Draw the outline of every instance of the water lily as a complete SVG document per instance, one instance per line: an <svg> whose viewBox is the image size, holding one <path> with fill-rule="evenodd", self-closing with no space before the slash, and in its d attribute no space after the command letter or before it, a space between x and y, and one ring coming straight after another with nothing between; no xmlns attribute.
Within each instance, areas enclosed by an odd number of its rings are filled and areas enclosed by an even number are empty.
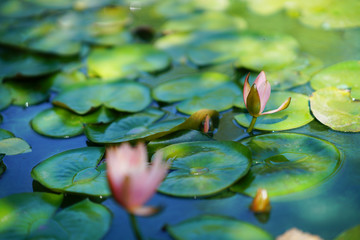
<svg viewBox="0 0 360 240"><path fill-rule="evenodd" d="M257 117L263 115L275 113L285 109L289 106L291 100L290 96L285 102L281 104L279 108L270 111L264 112L265 107L269 99L271 92L271 87L270 83L266 79L265 72L262 70L251 87L248 81L250 73L248 74L245 80L243 91L243 97L245 105L249 113L253 118L247 131L251 132L255 124Z"/></svg>
<svg viewBox="0 0 360 240"><path fill-rule="evenodd" d="M167 173L168 168L168 164L164 163L160 153L156 153L151 166L148 166L146 146L142 143L138 143L136 147L131 147L129 143L124 143L119 146L114 146L107 148L106 152L107 170L108 181L115 200L130 213L136 215L146 216L154 214L157 210L157 208L145 206L144 205L153 195Z"/></svg>

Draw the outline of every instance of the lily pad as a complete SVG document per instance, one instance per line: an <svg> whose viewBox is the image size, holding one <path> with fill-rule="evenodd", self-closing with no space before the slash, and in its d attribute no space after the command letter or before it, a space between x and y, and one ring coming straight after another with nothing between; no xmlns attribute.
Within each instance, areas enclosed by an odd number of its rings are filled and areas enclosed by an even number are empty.
<svg viewBox="0 0 360 240"><path fill-rule="evenodd" d="M327 126L333 129L338 131L351 132L360 132L360 101L353 101L350 94L347 90L340 90L334 87L328 87L314 92L310 99L310 104L312 112L316 118L322 123Z"/></svg>
<svg viewBox="0 0 360 240"><path fill-rule="evenodd" d="M144 112L135 114L120 118L112 123L111 124L91 125L86 125L85 129L85 133L89 140L96 143L118 143L128 141L136 140L149 141L169 134L178 131L188 129L192 129L196 130L200 129L203 120L205 119L206 115L209 115L212 121L216 122L218 118L218 112L213 110L204 110L196 112L187 119L181 118L159 121L158 120L163 116L164 112L154 109L150 109Z"/></svg>
<svg viewBox="0 0 360 240"><path fill-rule="evenodd" d="M54 107L56 108L47 109L37 114L31 121L31 125L34 130L38 133L46 136L53 137L66 138L75 136L79 135L83 133L85 123L108 123L114 120L117 114L113 111L103 107L92 113L85 115L78 115L65 109Z"/></svg>
<svg viewBox="0 0 360 240"><path fill-rule="evenodd" d="M2 110L6 108L11 104L12 100L11 92L10 91L6 86L1 83L0 84L0 97L1 95L0 102L0 110Z"/></svg>
<svg viewBox="0 0 360 240"><path fill-rule="evenodd" d="M31 148L27 142L20 138L15 137L15 135L8 131L3 129L0 129L0 154L13 155L30 152L32 151Z"/></svg>
<svg viewBox="0 0 360 240"><path fill-rule="evenodd" d="M58 106L67 108L79 114L83 114L88 113L91 109L103 106L120 111L129 112L137 112L146 108L152 101L149 88L140 83L134 82L120 81L122 82L104 83L91 83L77 88L73 88L62 92L53 99L53 104Z"/></svg>
<svg viewBox="0 0 360 240"><path fill-rule="evenodd" d="M187 114L192 114L202 109L212 109L218 111L223 111L232 108L236 97L242 94L240 88L234 83L231 82L219 87L213 91L207 93L203 95L194 96L193 98L184 101L177 105L176 108L178 111Z"/></svg>
<svg viewBox="0 0 360 240"><path fill-rule="evenodd" d="M292 97L291 102L288 108L279 112L271 114L258 117L256 122L254 128L259 130L274 131L279 131L291 129L300 127L314 120L310 113L309 105L309 97L305 95L297 93L291 92L273 92L266 106L264 111L272 110L278 108L288 97ZM235 120L241 125L245 127L249 127L252 117L247 113L241 113L235 116ZM235 106L242 108L246 108L243 102L243 97L241 96L237 98Z"/></svg>
<svg viewBox="0 0 360 240"><path fill-rule="evenodd" d="M156 100L166 102L174 102L183 100L191 98L208 92L214 90L227 83L231 81L229 77L223 74L218 73L214 72L204 72L183 77L169 81L159 85L153 89L153 96Z"/></svg>
<svg viewBox="0 0 360 240"><path fill-rule="evenodd" d="M360 225L357 225L343 232L338 236L333 240L357 240L357 239L360 235Z"/></svg>
<svg viewBox="0 0 360 240"><path fill-rule="evenodd" d="M157 72L166 69L170 63L170 59L166 53L149 45L141 44L134 44L132 45L126 45L109 49L99 48L90 52L88 59L88 63L89 75L94 76L98 76L104 79L114 79L126 77L129 78L136 78L140 72Z"/></svg>
<svg viewBox="0 0 360 240"><path fill-rule="evenodd" d="M31 172L33 179L39 182L44 186L56 192L63 192L96 196L109 196L111 193L108 186L106 175L106 169L105 165L101 160L104 154L104 148L94 147L85 147L87 148L82 148L70 150L57 154L45 160L34 167Z"/></svg>
<svg viewBox="0 0 360 240"><path fill-rule="evenodd" d="M261 135L244 139L241 143L248 147L252 153L253 164L248 174L241 180L231 187L232 191L243 193L254 197L258 188L265 188L268 192L269 196L277 196L284 195L304 190L322 183L335 174L340 165L340 152L334 145L326 141L316 138L300 134L290 133L275 133L271 134Z"/></svg>
<svg viewBox="0 0 360 240"><path fill-rule="evenodd" d="M175 225L170 225L166 227L167 230L174 239L179 240L190 240L195 238L200 240L211 239L238 240L272 240L274 239L269 233L254 225L235 219L228 217L222 216L208 215L204 215L189 219Z"/></svg>
<svg viewBox="0 0 360 240"><path fill-rule="evenodd" d="M191 142L174 144L161 149L164 159L171 164L171 171L159 186L158 191L165 194L182 197L206 196L214 194L222 191L244 176L249 170L251 163L251 158L249 150L240 143L227 141L222 142L214 141L199 141L197 142Z"/></svg>
<svg viewBox="0 0 360 240"><path fill-rule="evenodd" d="M317 90L328 87L336 87L340 89L346 89L351 90L351 96L356 99L360 99L360 83L359 79L360 71L360 61L345 61L347 62L342 62L328 67L324 69L312 77L310 84L313 89Z"/></svg>
<svg viewBox="0 0 360 240"><path fill-rule="evenodd" d="M0 230L0 238L5 239L59 239L101 239L110 228L112 215L109 210L105 207L99 204L94 203L87 199L69 207L57 212L62 200L62 195L46 193L23 193L21 194L16 194L0 199L0 203L3 207L0 212L0 219L2 223Z"/></svg>
<svg viewBox="0 0 360 240"><path fill-rule="evenodd" d="M54 75L50 77L52 84L51 89L57 92L60 92L65 90L68 88L72 87L76 84L82 83L86 82L86 78L85 74L79 71L73 71L71 72L61 72Z"/></svg>

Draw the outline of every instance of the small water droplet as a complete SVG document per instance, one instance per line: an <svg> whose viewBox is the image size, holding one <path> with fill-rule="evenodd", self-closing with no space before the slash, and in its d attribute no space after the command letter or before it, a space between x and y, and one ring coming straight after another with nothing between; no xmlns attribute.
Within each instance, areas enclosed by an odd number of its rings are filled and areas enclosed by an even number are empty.
<svg viewBox="0 0 360 240"><path fill-rule="evenodd" d="M100 195L99 198L102 199L104 197Z"/></svg>
<svg viewBox="0 0 360 240"><path fill-rule="evenodd" d="M195 176L204 174L209 172L209 169L205 167L193 167L195 168L190 168L190 174L195 175Z"/></svg>
<svg viewBox="0 0 360 240"><path fill-rule="evenodd" d="M130 11L136 11L141 10L142 6L141 7L141 2L137 1L132 1L130 4Z"/></svg>
<svg viewBox="0 0 360 240"><path fill-rule="evenodd" d="M25 105L25 107L29 107L29 102L26 102Z"/></svg>

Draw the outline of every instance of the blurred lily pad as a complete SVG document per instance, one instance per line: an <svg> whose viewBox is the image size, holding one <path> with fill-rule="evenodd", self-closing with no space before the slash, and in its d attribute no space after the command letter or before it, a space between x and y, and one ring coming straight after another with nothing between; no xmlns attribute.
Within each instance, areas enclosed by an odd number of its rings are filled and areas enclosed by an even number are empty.
<svg viewBox="0 0 360 240"><path fill-rule="evenodd" d="M111 193L108 186L106 175L106 168L105 163L101 162L101 160L104 154L104 148L94 147L86 147L66 151L55 155L43 161L34 167L31 172L31 176L44 186L56 192L63 192L96 196L109 196Z"/></svg>
<svg viewBox="0 0 360 240"><path fill-rule="evenodd" d="M311 82L311 87L317 90L328 87L333 86L331 87L336 87L340 89L346 89L351 90L351 96L356 99L360 99L360 83L359 79L360 71L360 61L345 61L347 62L342 62L328 67L324 69L312 77Z"/></svg>
<svg viewBox="0 0 360 240"><path fill-rule="evenodd" d="M218 141L199 141L195 142L191 142L174 144L161 149L164 159L171 164L171 171L159 186L158 191L162 193L174 196L184 197L205 196L214 194L222 191L244 176L249 170L251 163L251 158L249 150L240 143L227 141L222 142Z"/></svg>
<svg viewBox="0 0 360 240"><path fill-rule="evenodd" d="M305 95L297 93L291 92L273 92L266 106L264 111L272 110L278 108L288 97L292 97L291 102L288 108L279 112L273 114L265 115L258 117L254 128L259 130L274 131L279 131L291 129L300 127L312 121L313 119L310 112L309 105L309 97ZM252 117L247 113L241 113L235 116L235 120L241 125L245 127L249 127ZM243 102L243 97L239 96L236 101L235 106L242 108L245 108L245 104Z"/></svg>
<svg viewBox="0 0 360 240"><path fill-rule="evenodd" d="M78 115L65 109L56 107L49 109L47 109L37 114L31 121L31 125L34 130L38 133L47 136L51 137L66 138L75 136L79 135L83 133L85 123L108 123L114 120L117 114L112 110L102 107L94 112L90 113L86 115Z"/></svg>
<svg viewBox="0 0 360 240"><path fill-rule="evenodd" d="M0 102L0 110L2 110L6 108L11 104L12 100L11 92L10 91L4 84L0 83L0 97L1 95Z"/></svg>
<svg viewBox="0 0 360 240"><path fill-rule="evenodd" d="M84 73L74 70L76 71L66 72L60 72L50 77L52 83L51 90L58 92L66 90L68 88L70 88L79 83L83 83L86 82L86 77Z"/></svg>
<svg viewBox="0 0 360 240"><path fill-rule="evenodd" d="M347 90L340 90L334 87L327 87L319 90L313 93L313 94L310 98L310 102L311 110L314 115L320 122L329 127L333 129L338 131L351 132L360 132L360 101L353 101L350 94Z"/></svg>
<svg viewBox="0 0 360 240"><path fill-rule="evenodd" d="M104 83L90 83L79 87L70 89L62 92L53 99L53 104L58 106L67 108L79 114L83 114L87 113L92 109L102 106L120 111L129 112L137 112L146 108L151 102L150 90L145 85L135 82L120 81L122 82Z"/></svg>
<svg viewBox="0 0 360 240"><path fill-rule="evenodd" d="M16 194L0 199L0 203L3 207L0 213L0 219L2 223L0 227L0 237L3 239L82 239L101 239L109 229L111 224L111 213L107 208L99 204L94 203L87 199L69 207L57 212L62 200L62 195L46 193L23 193Z"/></svg>
<svg viewBox="0 0 360 240"><path fill-rule="evenodd" d="M6 130L2 129L0 129L0 154L11 155L15 155L23 153L32 152L31 148L27 142L20 138L14 137L16 136L12 133Z"/></svg>
<svg viewBox="0 0 360 240"><path fill-rule="evenodd" d="M360 225L357 225L343 232L338 236L334 239L337 240L356 240L360 235Z"/></svg>
<svg viewBox="0 0 360 240"><path fill-rule="evenodd" d="M156 49L150 45L140 44L134 44L130 45L126 45L108 49L102 48L98 48L91 51L88 58L88 63L89 75L94 76L98 76L104 79L113 79L126 77L129 78L136 78L140 72L157 72L166 69L170 64L170 59L166 53L160 50Z"/></svg>
<svg viewBox="0 0 360 240"><path fill-rule="evenodd" d="M243 193L254 197L258 188L265 188L268 192L270 196L277 196L284 195L304 190L322 183L335 174L340 165L340 152L334 145L326 141L316 138L300 134L290 133L271 133L273 134L260 135L244 139L241 143L248 147L252 153L253 164L248 174L241 180L231 187L232 191Z"/></svg>
<svg viewBox="0 0 360 240"><path fill-rule="evenodd" d="M265 240L270 240L274 239L269 233L254 225L235 219L229 217L212 215L205 215L201 216L198 216L174 225L168 225L166 228L172 237L177 240L190 240L195 238L200 240L211 239L241 240L256 240L260 239Z"/></svg>
<svg viewBox="0 0 360 240"><path fill-rule="evenodd" d="M153 90L153 96L156 100L166 102L174 102L183 100L191 98L208 92L216 89L231 81L229 77L223 74L218 73L214 72L203 72L205 73L200 73L186 76L163 83L157 86Z"/></svg>

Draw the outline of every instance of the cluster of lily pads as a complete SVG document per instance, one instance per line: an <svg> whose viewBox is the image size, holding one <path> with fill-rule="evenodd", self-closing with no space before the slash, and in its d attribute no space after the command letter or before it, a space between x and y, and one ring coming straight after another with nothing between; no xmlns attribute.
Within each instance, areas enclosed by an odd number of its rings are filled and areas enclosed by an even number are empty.
<svg viewBox="0 0 360 240"><path fill-rule="evenodd" d="M296 39L286 34L269 34L247 30L246 18L224 14L231 2L195 0L179 6L175 1L152 2L142 5L135 1L55 0L50 2L41 0L5 0L0 3L0 16L2 23L0 27L0 111L12 105L29 107L49 100L53 106L40 112L30 122L34 131L46 137L67 138L85 134L89 142L89 147L68 150L45 159L31 170L31 175L34 180L55 193L19 193L0 199L0 238L12 239L25 238L33 239L44 236L65 239L100 239L107 233L111 223L111 213L106 207L87 199L59 211L64 194L111 198L106 169L105 147L112 144L146 142L150 156L160 149L164 159L170 164L170 171L158 189L160 193L181 198L208 197L228 191L254 197L259 188L265 188L271 198L298 192L320 184L335 174L341 164L341 153L334 144L316 137L302 134L277 132L301 127L316 119L333 130L345 132L360 132L360 61L355 60L324 66L321 60L302 50ZM233 239L274 239L269 233L251 224L222 216L200 216L166 228L174 239L193 239L194 233L204 239L213 235ZM290 96L291 105L283 111L259 117L254 127L256 131L250 134L245 132L251 121L243 100L242 91L246 74L250 72L250 82L261 70L265 71L273 91L264 111L276 108ZM5 172L4 157L31 151L30 145L7 130L0 129L0 175ZM230 110L235 112L234 119L242 133L235 141L218 140L218 123L223 120L223 112ZM137 25L136 14L142 8L150 8L164 23L157 29ZM306 15L320 20L319 12L312 13L313 4L306 5L294 0L298 9L305 14L299 20L309 25ZM310 96L295 90L309 82L313 90ZM256 5L249 1L249 7L258 13L269 14L256 7L269 1ZM351 20L346 26L328 25L335 28L350 27L360 23ZM348 232L354 236L360 231L359 226ZM283 1L278 4L272 11L283 8ZM322 11L322 15L331 14L331 9ZM326 24L318 20L315 27Z"/></svg>

